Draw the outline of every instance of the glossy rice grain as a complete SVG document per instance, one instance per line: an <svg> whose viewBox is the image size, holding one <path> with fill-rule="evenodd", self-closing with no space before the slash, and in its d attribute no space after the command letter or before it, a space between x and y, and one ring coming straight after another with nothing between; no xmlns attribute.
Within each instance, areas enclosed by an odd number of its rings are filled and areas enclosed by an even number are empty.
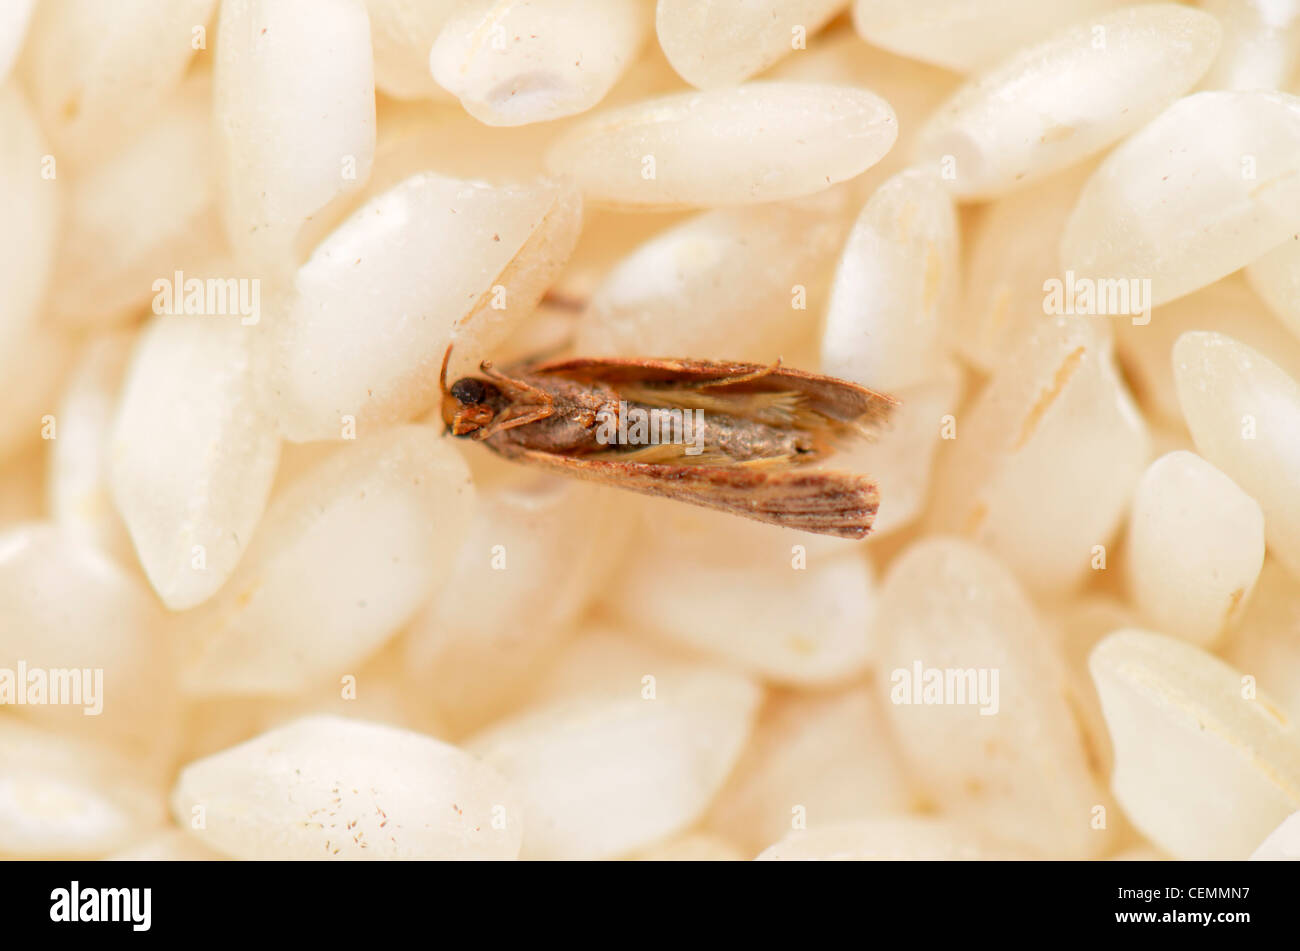
<svg viewBox="0 0 1300 951"><path fill-rule="evenodd" d="M1174 362L1171 357L1175 343L1184 333L1198 331L1225 334L1266 355L1291 377L1300 379L1300 340L1270 310L1238 273L1155 309L1150 324L1142 325L1122 320L1114 324L1117 359L1122 363L1126 377L1144 413L1154 421L1181 428L1185 427L1184 416L1179 400Z"/></svg>
<svg viewBox="0 0 1300 951"><path fill-rule="evenodd" d="M963 87L928 122L915 148L918 158L931 162L951 162L950 188L963 199L986 198L1006 193L1068 167L1142 127L1174 99L1190 90L1214 59L1221 31L1213 17L1181 5L1169 3L1138 6L1095 19L1081 20L1042 43L1025 49Z"/></svg>
<svg viewBox="0 0 1300 951"><path fill-rule="evenodd" d="M0 665L12 672L19 661L31 672L47 672L48 692L43 698L30 692L30 681L8 685L38 702L9 706L17 698L5 697L8 710L37 724L94 742L100 747L134 755L142 773L153 773L168 765L166 758L178 740L178 701L170 673L170 645L164 635L164 614L146 587L136 577L78 539L48 523L34 522L0 533L0 600L5 606L5 622L0 628ZM69 680L57 671L76 671Z"/></svg>
<svg viewBox="0 0 1300 951"><path fill-rule="evenodd" d="M1251 287L1268 306L1276 316L1296 337L1300 339L1300 238L1294 235L1290 238L1245 268L1246 277Z"/></svg>
<svg viewBox="0 0 1300 951"><path fill-rule="evenodd" d="M1192 331L1181 336L1172 349L1179 400L1199 454L1224 472L1258 503L1264 514L1269 550L1300 578L1300 497L1293 491L1300 478L1300 384L1261 354L1225 335Z"/></svg>
<svg viewBox="0 0 1300 951"><path fill-rule="evenodd" d="M48 443L46 467L46 499L52 519L68 532L127 565L134 564L133 550L127 530L112 498L110 482L110 431L119 391L131 355L133 336L129 331L94 336L80 350L55 415L58 437Z"/></svg>
<svg viewBox="0 0 1300 951"><path fill-rule="evenodd" d="M435 81L430 70L429 53L442 28L457 10L460 0L365 0L374 55L375 87L386 95L403 100L428 100L448 103L453 97Z"/></svg>
<svg viewBox="0 0 1300 951"><path fill-rule="evenodd" d="M1274 557L1268 557L1265 562L1244 614L1225 640L1223 656L1232 665L1255 676L1261 688L1274 698L1290 720L1300 720L1300 645L1290 634L1300 622L1300 587Z"/></svg>
<svg viewBox="0 0 1300 951"><path fill-rule="evenodd" d="M760 688L739 674L707 667L678 665L644 671L653 682L628 681L577 694L506 719L467 740L467 749L505 776L519 794L525 818L521 859L608 859L636 850L688 828L704 811L737 759L751 728L761 695ZM639 779L630 786L625 778L634 772Z"/></svg>
<svg viewBox="0 0 1300 951"><path fill-rule="evenodd" d="M439 587L472 516L474 495L463 461L432 427L414 426L394 427L379 435L349 443L295 480L273 501L237 570L212 602L178 619L183 685L193 695L289 693L355 673L355 668L401 628Z"/></svg>
<svg viewBox="0 0 1300 951"><path fill-rule="evenodd" d="M368 20L363 0L233 0L220 6L213 104L225 224L232 244L247 258L261 257L264 267L278 274L291 263L288 254L295 234L307 219L339 194L357 189L370 173L375 141L374 79Z"/></svg>
<svg viewBox="0 0 1300 951"><path fill-rule="evenodd" d="M877 602L873 567L851 541L815 538L806 533L756 523L731 530L732 515L689 509L659 499L646 502L646 514L660 529L612 579L605 603L612 617L622 625L701 653L777 683L809 687L842 684L865 671L875 652L869 633ZM716 539L724 531L733 541L720 551Z"/></svg>
<svg viewBox="0 0 1300 951"><path fill-rule="evenodd" d="M779 0L762 0L756 3L733 0L721 2L699 3L692 0L659 0L656 7L656 29L659 42L673 67L686 81L701 89L728 86L742 82L790 53L807 47L808 39L847 5L847 0L798 0L792 3Z"/></svg>
<svg viewBox="0 0 1300 951"><path fill-rule="evenodd" d="M136 763L87 739L78 739L24 723L21 719L7 715L0 717L0 854L16 858L98 858L122 847L165 821L165 804L161 789L141 780Z"/></svg>
<svg viewBox="0 0 1300 951"><path fill-rule="evenodd" d="M961 0L855 0L852 10L854 24L859 35L874 46L963 73L988 68L1016 50L1036 42L1057 31L1061 24L1092 20L1120 6L1121 0L1055 0L1051 4L1035 0L990 0L977 5Z"/></svg>
<svg viewBox="0 0 1300 951"><path fill-rule="evenodd" d="M897 121L888 103L866 90L808 83L755 82L732 88L668 96L597 114L568 131L547 153L547 166L554 175L572 175L590 201L636 209L739 205L779 200L813 193L860 174L877 162L890 150L897 136Z"/></svg>
<svg viewBox="0 0 1300 951"><path fill-rule="evenodd" d="M246 326L237 318L159 316L140 334L126 377L108 449L110 487L145 572L162 602L173 610L188 609L210 598L233 572L253 534L269 495L279 453L279 436L264 404L265 371L255 327ZM205 389L195 387L195 379L208 381Z"/></svg>
<svg viewBox="0 0 1300 951"><path fill-rule="evenodd" d="M930 171L908 170L888 179L861 210L840 256L825 319L821 365L824 373L886 392L934 377L943 355L938 341L953 315L958 279L958 226L955 211L940 179Z"/></svg>
<svg viewBox="0 0 1300 951"><path fill-rule="evenodd" d="M706 824L755 855L797 826L819 830L836 824L907 811L915 804L895 742L873 692L863 686L826 695L784 697L767 705L746 753L715 802Z"/></svg>
<svg viewBox="0 0 1300 951"><path fill-rule="evenodd" d="M650 9L640 0L603 0L599 16L565 0L471 0L458 6L440 31L429 54L429 68L437 83L458 98L469 115L490 126L513 126L552 120L586 111L600 101L634 60L651 29Z"/></svg>
<svg viewBox="0 0 1300 951"><path fill-rule="evenodd" d="M44 129L59 146L59 159L83 168L102 158L106 149L124 144L132 134L154 119L159 106L175 88L198 51L210 47L215 37L207 33L217 6L216 0L126 0L106 5L95 0L54 0L35 5L21 65Z"/></svg>
<svg viewBox="0 0 1300 951"><path fill-rule="evenodd" d="M963 358L984 372L991 372L1002 364L1009 349L1038 329L1046 313L1045 281L1062 278L1058 265L1060 239L1067 216L1094 166L1085 162L979 206L963 215L963 281L960 319L955 321L956 345Z"/></svg>
<svg viewBox="0 0 1300 951"><path fill-rule="evenodd" d="M67 325L79 327L128 322L151 305L159 278L174 282L177 271L194 276L234 277L225 258L229 250L219 215L212 123L205 111L211 97L211 81L203 77L187 82L161 105L157 119L120 151L72 180L67 199L67 218L51 296L51 308Z"/></svg>
<svg viewBox="0 0 1300 951"><path fill-rule="evenodd" d="M1211 69L1202 80L1202 89L1243 90L1293 87L1300 61L1300 4L1293 0L1201 0L1199 6L1218 20L1223 30L1221 48Z"/></svg>
<svg viewBox="0 0 1300 951"><path fill-rule="evenodd" d="M1293 861L1300 860L1300 810L1287 818L1266 838L1250 857L1253 860L1286 860Z"/></svg>
<svg viewBox="0 0 1300 951"><path fill-rule="evenodd" d="M841 246L852 214L846 194L836 191L808 199L704 212L650 238L607 269L579 323L577 351L587 355L650 356L685 354L704 359L770 361L782 356L813 332L815 318L826 305L833 256Z"/></svg>
<svg viewBox="0 0 1300 951"><path fill-rule="evenodd" d="M619 498L609 489L524 471L503 484L482 487L470 532L458 550L445 589L412 622L404 638L404 658L443 717L460 731L479 727L510 706L523 691L536 684L538 666L576 632L582 612L592 602L613 566L608 557L630 533Z"/></svg>
<svg viewBox="0 0 1300 951"><path fill-rule="evenodd" d="M1300 744L1293 724L1240 672L1202 650L1172 638L1130 628L1113 634L1095 648L1089 662L1116 750L1111 785L1127 816L1150 841L1179 859L1245 859L1283 819L1300 807ZM1223 802L1234 802L1236 809L1222 809Z"/></svg>
<svg viewBox="0 0 1300 951"><path fill-rule="evenodd" d="M882 586L874 633L880 644L876 692L918 789L954 816L1034 853L1083 858L1103 854L1109 844L1107 831L1091 827L1091 811L1100 794L1099 779L1092 770L1083 731L1064 693L1065 663L1059 645L1046 635L1041 619L1011 573L983 550L961 540L939 537L920 541L894 562ZM924 703L926 670L974 671L969 691L939 694ZM984 677L982 695L977 680Z"/></svg>
<svg viewBox="0 0 1300 951"><path fill-rule="evenodd" d="M1156 460L1142 476L1135 493L1124 560L1131 597L1152 628L1202 646L1213 646L1227 626L1242 617L1265 557L1265 521L1259 505L1225 475L1193 452L1172 452Z"/></svg>
<svg viewBox="0 0 1300 951"><path fill-rule="evenodd" d="M327 238L300 269L271 331L273 407L283 434L293 442L344 438L351 424L359 434L414 417L430 408L439 397L438 374L447 345L455 340L458 352L450 371L453 379L476 367L530 310L572 250L581 221L580 201L572 190L550 183L498 187L423 172L404 181L363 205Z"/></svg>
<svg viewBox="0 0 1300 951"><path fill-rule="evenodd" d="M1076 317L1045 318L1037 331L1016 347L968 408L947 422L949 444L937 467L930 519L931 530L961 534L995 552L1032 590L1060 593L1077 587L1102 566L1148 456L1149 438L1146 426L1116 368L1106 327Z"/></svg>
<svg viewBox="0 0 1300 951"><path fill-rule="evenodd" d="M289 860L426 859L514 859L518 852L523 821L517 800L500 775L465 752L418 733L336 717L307 717L184 767L171 797L173 817L204 847L234 858Z"/></svg>
<svg viewBox="0 0 1300 951"><path fill-rule="evenodd" d="M1151 280L1154 305L1165 303L1206 285L1263 256L1294 233L1300 210L1300 99L1280 92L1250 91L1246 92L1202 92L1180 99L1110 153L1087 183L1067 223L1061 243L1060 267L1096 279L1133 278Z"/></svg>

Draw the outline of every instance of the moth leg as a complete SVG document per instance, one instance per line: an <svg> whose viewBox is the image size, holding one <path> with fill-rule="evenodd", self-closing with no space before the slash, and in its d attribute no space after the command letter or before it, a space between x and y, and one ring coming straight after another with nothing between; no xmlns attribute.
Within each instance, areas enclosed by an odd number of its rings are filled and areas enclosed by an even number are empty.
<svg viewBox="0 0 1300 951"><path fill-rule="evenodd" d="M540 389L528 383L510 376L496 369L491 362L485 360L480 363L480 371L490 379L526 394L532 394L541 402L550 405L552 401L551 395Z"/></svg>
<svg viewBox="0 0 1300 951"><path fill-rule="evenodd" d="M529 405L509 408L498 416L491 424L476 431L474 435L476 439L485 440L498 433L545 419L553 415L554 411L552 404L548 403L546 405L538 406Z"/></svg>

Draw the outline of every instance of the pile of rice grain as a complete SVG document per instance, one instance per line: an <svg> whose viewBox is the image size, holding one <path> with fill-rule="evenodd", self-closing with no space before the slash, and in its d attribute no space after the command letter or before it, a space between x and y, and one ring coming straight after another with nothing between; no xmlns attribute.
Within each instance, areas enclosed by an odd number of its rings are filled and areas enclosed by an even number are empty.
<svg viewBox="0 0 1300 951"><path fill-rule="evenodd" d="M1300 858L1300 97L1300 3L884 0L428 0L13 0L0 18L0 772L0 857L658 859ZM436 374L454 334L452 375L537 353L776 360L894 392L903 404L878 440L845 447L831 466L872 473L883 493L876 530L865 543L807 535L527 471L443 433Z"/></svg>

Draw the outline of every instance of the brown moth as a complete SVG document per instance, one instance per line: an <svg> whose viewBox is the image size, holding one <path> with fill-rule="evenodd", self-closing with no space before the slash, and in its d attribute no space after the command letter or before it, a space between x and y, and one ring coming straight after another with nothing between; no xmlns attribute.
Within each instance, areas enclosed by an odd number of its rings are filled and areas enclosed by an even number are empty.
<svg viewBox="0 0 1300 951"><path fill-rule="evenodd" d="M865 434L886 420L896 400L853 383L774 365L671 359L573 359L521 364L499 372L486 360L480 366L482 377L464 377L449 387L445 381L450 347L441 366L442 416L452 434L479 440L503 457L564 474L712 508L785 527L848 538L860 538L869 533L878 504L877 486L867 475L803 468L822 459L838 439Z"/></svg>

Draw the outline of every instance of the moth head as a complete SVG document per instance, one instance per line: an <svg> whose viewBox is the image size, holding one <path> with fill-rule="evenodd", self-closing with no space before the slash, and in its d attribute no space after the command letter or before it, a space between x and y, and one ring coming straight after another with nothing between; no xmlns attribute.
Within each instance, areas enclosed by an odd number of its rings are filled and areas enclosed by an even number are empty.
<svg viewBox="0 0 1300 951"><path fill-rule="evenodd" d="M451 398L444 400L442 410L444 421L455 436L470 436L492 422L498 412L497 408L501 395L499 390L491 383L472 377L465 377L453 383L446 394Z"/></svg>

